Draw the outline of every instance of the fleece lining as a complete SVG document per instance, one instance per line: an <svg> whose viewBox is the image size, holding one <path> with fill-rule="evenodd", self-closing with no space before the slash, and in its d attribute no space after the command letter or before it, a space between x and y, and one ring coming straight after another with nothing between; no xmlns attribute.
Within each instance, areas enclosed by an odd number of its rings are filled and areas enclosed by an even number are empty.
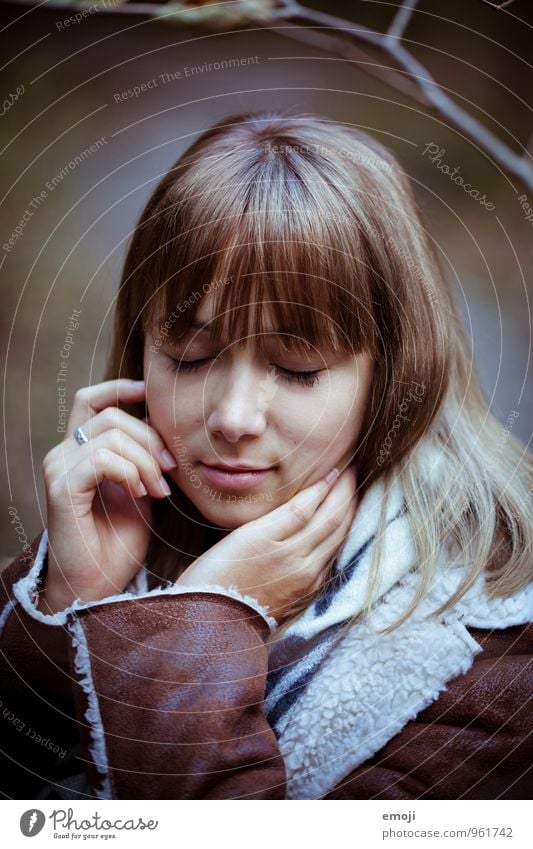
<svg viewBox="0 0 533 849"><path fill-rule="evenodd" d="M415 611L398 629L387 635L377 636L370 630L383 628L395 621L413 597L418 579L414 572L408 573L374 608L370 619L355 625L324 660L301 696L281 720L277 729L277 737L288 774L287 799L316 799L325 795L353 770L376 753L412 719L439 696L449 681L467 672L482 649L469 633L466 625L484 628L504 628L530 621L533 617L533 586L521 590L509 599L488 599L479 580L460 602L438 619L424 619L450 596L459 583L459 576L443 567L438 571L431 592Z"/></svg>

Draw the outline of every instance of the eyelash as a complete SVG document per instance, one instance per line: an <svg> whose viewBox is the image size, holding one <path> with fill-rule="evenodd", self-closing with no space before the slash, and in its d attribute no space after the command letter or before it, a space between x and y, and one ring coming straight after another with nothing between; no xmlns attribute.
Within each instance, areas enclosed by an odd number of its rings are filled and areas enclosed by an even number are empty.
<svg viewBox="0 0 533 849"><path fill-rule="evenodd" d="M319 382L319 374L321 370L302 372L292 371L276 365L281 377L289 383L298 383L305 386L310 387ZM182 370L186 372L192 372L201 368L211 358L207 358L194 361L185 361L172 358L171 363L171 370L175 372Z"/></svg>

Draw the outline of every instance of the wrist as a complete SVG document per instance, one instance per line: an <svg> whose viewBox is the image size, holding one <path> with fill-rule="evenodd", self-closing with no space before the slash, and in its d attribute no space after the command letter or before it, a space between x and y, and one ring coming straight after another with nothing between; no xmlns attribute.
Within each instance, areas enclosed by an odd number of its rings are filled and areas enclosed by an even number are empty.
<svg viewBox="0 0 533 849"><path fill-rule="evenodd" d="M38 594L36 605L36 609L45 614L52 614L70 607L75 600L79 598L84 602L97 601L113 593L107 588L98 590L97 588L84 589L76 591L73 587L67 585L63 588L52 585L47 581Z"/></svg>
<svg viewBox="0 0 533 849"><path fill-rule="evenodd" d="M71 593L67 595L60 595L52 593L46 588L44 588L38 592L36 605L35 606L38 611L46 615L49 615L65 609L71 605L75 598L75 596Z"/></svg>

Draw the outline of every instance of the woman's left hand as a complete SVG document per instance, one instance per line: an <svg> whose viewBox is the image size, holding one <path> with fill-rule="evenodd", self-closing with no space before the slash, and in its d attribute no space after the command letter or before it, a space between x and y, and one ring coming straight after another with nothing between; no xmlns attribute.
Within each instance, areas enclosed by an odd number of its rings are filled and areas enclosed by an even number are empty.
<svg viewBox="0 0 533 849"><path fill-rule="evenodd" d="M270 512L235 529L191 564L175 583L180 586L195 586L206 583L234 586L243 594L249 594L268 607L271 615L281 622L292 604L318 589L324 578L324 569L343 543L355 515L356 507L356 475L353 467L349 467L331 483L324 478L300 491L288 501Z"/></svg>

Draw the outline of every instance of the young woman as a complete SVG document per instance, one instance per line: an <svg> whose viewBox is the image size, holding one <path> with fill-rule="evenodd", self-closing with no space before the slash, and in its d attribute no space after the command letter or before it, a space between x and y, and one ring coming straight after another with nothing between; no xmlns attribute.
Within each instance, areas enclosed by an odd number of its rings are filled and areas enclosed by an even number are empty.
<svg viewBox="0 0 533 849"><path fill-rule="evenodd" d="M521 444L489 414L482 398L450 292L402 169L384 146L355 129L313 115L237 115L201 135L157 185L133 233L118 294L113 352L105 381L76 392L65 439L45 456L47 528L2 576L3 792L10 797L261 799L527 798L531 790L532 724L530 711L533 599L531 580L532 461Z"/></svg>

